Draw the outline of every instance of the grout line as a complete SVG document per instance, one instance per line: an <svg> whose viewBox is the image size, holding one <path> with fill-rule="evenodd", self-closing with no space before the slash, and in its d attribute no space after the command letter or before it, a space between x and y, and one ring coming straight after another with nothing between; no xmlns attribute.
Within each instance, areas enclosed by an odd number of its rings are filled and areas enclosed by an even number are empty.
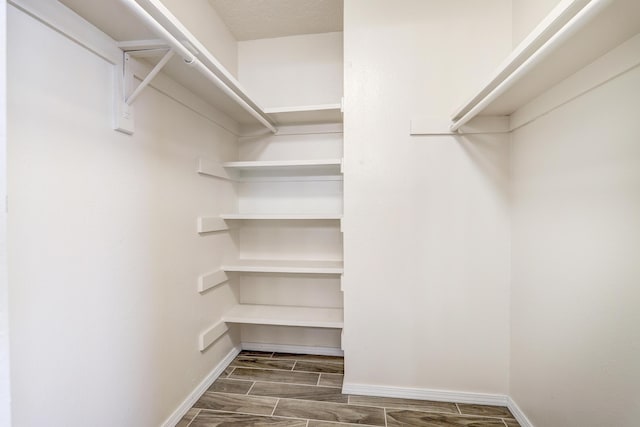
<svg viewBox="0 0 640 427"><path fill-rule="evenodd" d="M241 381L246 381L259 382L276 384L285 385L296 385L300 386L317 387L316 385L307 383L284 382L272 381L267 381L259 379L245 379ZM342 389L339 387L321 386L324 387L338 389Z"/></svg>
<svg viewBox="0 0 640 427"><path fill-rule="evenodd" d="M268 371L277 371L292 372L292 370L290 369L283 369L264 367L260 367L244 366L240 366L236 365L235 367L234 365L234 369L240 368L249 369L263 370ZM306 371L295 371L298 372L308 372Z"/></svg>
<svg viewBox="0 0 640 427"><path fill-rule="evenodd" d="M294 362L294 363L291 368L291 371L294 371L296 366L298 362L298 360L297 360L295 361Z"/></svg>
<svg viewBox="0 0 640 427"><path fill-rule="evenodd" d="M317 388L315 387L329 388L337 390L341 390L341 387L325 386L320 386L307 384L295 383L285 383L273 381L257 380L252 380L256 383L260 382L261 383L273 384L280 385L292 385L310 387ZM247 382L249 381L244 381ZM365 406L367 405L362 405Z"/></svg>
<svg viewBox="0 0 640 427"><path fill-rule="evenodd" d="M189 427L200 413L201 411L201 409L197 409L196 412L196 413L193 417L189 422L186 427Z"/></svg>
<svg viewBox="0 0 640 427"><path fill-rule="evenodd" d="M385 427L387 427L387 409L385 408L383 409L384 413L384 417Z"/></svg>
<svg viewBox="0 0 640 427"><path fill-rule="evenodd" d="M454 404L460 415L462 415L462 413L457 403L454 402Z"/></svg>
<svg viewBox="0 0 640 427"><path fill-rule="evenodd" d="M246 412L223 410L206 409L204 408L200 410L203 411L220 414L233 414L248 415L254 417L269 417L269 415L264 415ZM298 418L294 417L277 415L273 417L284 419L288 419L300 421L305 421L305 419Z"/></svg>
<svg viewBox="0 0 640 427"><path fill-rule="evenodd" d="M347 403L348 405L351 404L351 395L347 395Z"/></svg>
<svg viewBox="0 0 640 427"><path fill-rule="evenodd" d="M505 427L509 427L508 426L506 423L505 419L502 419L502 421L505 426Z"/></svg>
<svg viewBox="0 0 640 427"><path fill-rule="evenodd" d="M275 411L280 401L280 398L278 398L271 414L271 416L274 416Z"/></svg>
<svg viewBox="0 0 640 427"><path fill-rule="evenodd" d="M256 382L257 381L254 381L250 388L248 390L246 394L247 395L249 395L254 386L255 386Z"/></svg>
<svg viewBox="0 0 640 427"><path fill-rule="evenodd" d="M308 419L307 418L306 427L310 426L309 425L310 420Z"/></svg>

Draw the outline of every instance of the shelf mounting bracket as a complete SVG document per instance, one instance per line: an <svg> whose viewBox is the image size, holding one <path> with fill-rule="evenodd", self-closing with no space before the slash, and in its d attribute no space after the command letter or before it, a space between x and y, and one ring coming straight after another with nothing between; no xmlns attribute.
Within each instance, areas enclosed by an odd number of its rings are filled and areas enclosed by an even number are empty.
<svg viewBox="0 0 640 427"><path fill-rule="evenodd" d="M132 56L137 55L142 55L157 52L157 49L149 49L123 52L123 59L122 66L116 65L115 100L115 118L114 129L121 132L131 135L134 131L134 110L132 105L142 92L165 66L175 53L173 49L162 49L165 53L161 59L148 74L137 87L134 88L135 74L131 65Z"/></svg>

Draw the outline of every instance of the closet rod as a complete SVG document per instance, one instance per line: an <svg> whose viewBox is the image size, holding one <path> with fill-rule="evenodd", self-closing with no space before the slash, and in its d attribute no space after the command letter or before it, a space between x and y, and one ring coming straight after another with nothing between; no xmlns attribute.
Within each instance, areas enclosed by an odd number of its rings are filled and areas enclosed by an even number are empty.
<svg viewBox="0 0 640 427"><path fill-rule="evenodd" d="M152 16L141 6L134 0L119 0L126 6L153 31L161 38L178 54L183 58L186 64L193 67L197 70L256 119L273 133L277 133L277 129L258 111L251 106L234 91L230 88L212 71L207 67L191 52Z"/></svg>
<svg viewBox="0 0 640 427"><path fill-rule="evenodd" d="M491 103L513 86L519 79L525 75L546 56L551 53L554 49L563 43L612 1L613 0L593 0L583 8L551 37L525 61L511 73L507 77L482 99L478 100L476 104L465 114L459 119L455 121L451 124L450 129L453 133L457 131L468 122L474 118Z"/></svg>

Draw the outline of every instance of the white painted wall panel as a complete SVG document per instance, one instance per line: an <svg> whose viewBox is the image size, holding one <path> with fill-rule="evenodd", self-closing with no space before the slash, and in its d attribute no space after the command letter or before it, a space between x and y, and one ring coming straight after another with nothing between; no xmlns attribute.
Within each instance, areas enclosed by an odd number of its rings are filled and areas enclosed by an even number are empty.
<svg viewBox="0 0 640 427"><path fill-rule="evenodd" d="M226 25L215 10L207 0L192 0L188 1L178 0L162 0L163 3L223 65L232 75L237 77L238 69L238 44Z"/></svg>
<svg viewBox="0 0 640 427"><path fill-rule="evenodd" d="M515 131L512 143L513 200L513 266L510 394L536 426L592 427L607 425L626 427L636 426L640 416L640 328L640 291L638 287L640 276L640 155L638 112L640 108L640 69L634 69Z"/></svg>
<svg viewBox="0 0 640 427"><path fill-rule="evenodd" d="M545 17L550 11L560 3L560 0L512 0L512 17L513 21L512 28L512 42L514 47L518 45Z"/></svg>
<svg viewBox="0 0 640 427"><path fill-rule="evenodd" d="M9 7L8 79L9 167L10 216L9 221L11 335L13 421L15 426L105 426L160 425L230 350L237 341L238 334L225 335L202 354L198 348L198 335L217 322L226 308L236 303L231 287L223 285L201 296L197 291L197 277L221 264L224 252L233 254L235 246L227 233L199 237L194 227L197 216L234 209L233 187L228 181L207 179L193 170L198 157L232 160L238 155L233 135L150 88L136 102L136 134L131 137L111 130L112 69L108 64L56 32Z"/></svg>
<svg viewBox="0 0 640 427"><path fill-rule="evenodd" d="M0 207L0 426L11 426L10 403L9 318L9 311L7 271L7 205ZM6 174L7 162L6 154L7 150L6 131L6 74L7 60L5 52L0 53L0 172L0 206L4 205L1 200L7 201L7 178ZM0 46L6 46L6 4L5 0L0 0Z"/></svg>
<svg viewBox="0 0 640 427"><path fill-rule="evenodd" d="M285 107L339 103L343 93L343 64L342 33L337 32L246 41L238 42L238 73L240 82L262 107Z"/></svg>
<svg viewBox="0 0 640 427"><path fill-rule="evenodd" d="M424 116L448 116L455 106L476 87L511 50L511 1L495 0L480 1L382 0L345 0L345 192L344 233L345 271L344 278L346 383L370 385L506 394L508 384L509 306L508 137L491 135L462 137L409 137L409 118Z"/></svg>

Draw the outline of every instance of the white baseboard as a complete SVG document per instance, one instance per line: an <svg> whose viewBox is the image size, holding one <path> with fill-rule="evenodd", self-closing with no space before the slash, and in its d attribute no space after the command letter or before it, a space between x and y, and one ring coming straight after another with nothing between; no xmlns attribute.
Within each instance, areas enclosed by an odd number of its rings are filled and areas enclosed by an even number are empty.
<svg viewBox="0 0 640 427"><path fill-rule="evenodd" d="M290 345L270 344L260 343L242 342L240 347L244 350L253 351L276 352L286 353L309 354L335 356L343 356L344 352L340 348L324 347L300 346Z"/></svg>
<svg viewBox="0 0 640 427"><path fill-rule="evenodd" d="M475 404L488 405L507 406L509 402L508 396L504 395L440 390L416 388L409 388L386 386L344 383L342 393L347 394L402 398L437 401L466 403Z"/></svg>
<svg viewBox="0 0 640 427"><path fill-rule="evenodd" d="M240 349L235 346L228 354L205 378L189 395L183 402L162 425L162 427L174 427L194 404L198 399L211 385L220 375L239 353Z"/></svg>
<svg viewBox="0 0 640 427"><path fill-rule="evenodd" d="M516 403L510 396L508 402L508 407L511 412L519 423L521 427L534 427L533 423L528 419L524 413Z"/></svg>

